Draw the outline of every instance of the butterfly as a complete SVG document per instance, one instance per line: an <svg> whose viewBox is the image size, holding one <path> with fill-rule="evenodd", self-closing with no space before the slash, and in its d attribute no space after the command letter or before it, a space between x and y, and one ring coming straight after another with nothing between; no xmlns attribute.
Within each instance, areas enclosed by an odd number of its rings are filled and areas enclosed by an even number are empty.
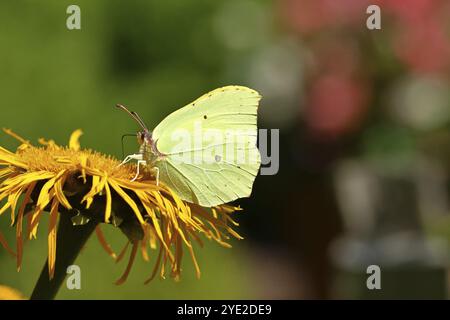
<svg viewBox="0 0 450 320"><path fill-rule="evenodd" d="M254 90L241 86L225 86L205 94L189 104L168 115L153 131L149 130L137 113L130 111L122 105L116 106L129 114L138 123L142 130L136 134L140 145L139 152L126 156L121 165L133 160L137 160L137 172L133 181L139 177L141 166L149 170L155 177L158 185L160 181L173 191L183 200L205 207L212 207L250 196L253 184L261 164L260 152L257 148L257 111L261 96Z"/></svg>

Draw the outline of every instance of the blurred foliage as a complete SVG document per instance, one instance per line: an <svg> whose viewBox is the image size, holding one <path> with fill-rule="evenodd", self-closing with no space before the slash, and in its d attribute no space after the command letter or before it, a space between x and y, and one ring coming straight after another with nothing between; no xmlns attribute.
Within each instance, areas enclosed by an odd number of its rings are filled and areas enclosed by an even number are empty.
<svg viewBox="0 0 450 320"><path fill-rule="evenodd" d="M80 128L86 133L82 138L82 146L121 157L120 138L122 134L136 132L137 128L133 121L114 108L115 103L122 103L139 112L149 127L155 126L163 117L207 91L231 82L246 85L245 80L238 77L226 78L225 68L228 58L234 54L216 35L216 23L223 7L233 3L226 1L126 1L80 1L75 2L81 9L81 30L68 31L66 27L66 8L74 1L4 1L0 3L0 48L1 71L0 86L2 115L0 125L11 129L34 142L43 137L65 144L73 129ZM183 298L253 298L256 290L249 277L250 271L244 242L237 243L236 248L228 250L207 242L204 249L197 248L203 278L197 280L189 257L185 256L183 277L179 284L169 279L162 281L156 279L147 286L142 283L151 274L152 264L137 261L128 282L118 287L113 284L126 267L126 259L117 265L102 251L94 235L77 261L82 271L82 291L61 290L57 298L112 298L116 299ZM15 262L0 249L0 283L16 288L28 295L32 289L46 258L47 238L43 227L37 240L26 244L23 267L20 273L16 273ZM116 251L120 251L126 240L119 231L104 228ZM7 236L10 243L14 245L13 229L8 227L8 219L0 219L0 228ZM14 150L18 144L3 133L0 138L1 146ZM133 152L138 145L133 138L126 142L126 152Z"/></svg>

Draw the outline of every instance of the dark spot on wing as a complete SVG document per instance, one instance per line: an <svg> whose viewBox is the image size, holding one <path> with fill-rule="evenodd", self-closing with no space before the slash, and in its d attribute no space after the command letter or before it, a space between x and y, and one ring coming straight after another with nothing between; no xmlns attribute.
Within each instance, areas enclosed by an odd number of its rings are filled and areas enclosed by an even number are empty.
<svg viewBox="0 0 450 320"><path fill-rule="evenodd" d="M207 115L205 115L202 117L206 120L207 119Z"/></svg>
<svg viewBox="0 0 450 320"><path fill-rule="evenodd" d="M215 155L215 160L216 162L220 162L221 160L221 156L217 155Z"/></svg>

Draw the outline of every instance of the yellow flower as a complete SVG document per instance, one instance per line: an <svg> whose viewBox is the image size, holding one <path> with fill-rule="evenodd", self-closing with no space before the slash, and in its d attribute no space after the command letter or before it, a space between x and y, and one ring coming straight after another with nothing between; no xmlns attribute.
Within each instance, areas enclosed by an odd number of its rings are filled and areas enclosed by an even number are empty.
<svg viewBox="0 0 450 320"><path fill-rule="evenodd" d="M25 297L18 291L14 289L7 286L0 285L0 300L25 300Z"/></svg>
<svg viewBox="0 0 450 320"><path fill-rule="evenodd" d="M173 191L161 184L157 185L152 177L145 172L134 182L130 182L136 171L135 165L118 166L120 162L112 157L90 150L80 149L79 138L82 134L81 130L75 131L71 136L68 147L59 146L53 141L39 140L40 146L33 146L26 140L9 130L3 130L21 142L15 153L0 147L0 201L6 199L6 203L0 209L0 215L10 210L11 224L16 230L16 252L8 246L4 237L0 234L0 242L10 254L16 256L18 271L21 266L23 246L23 225L25 220L27 227L25 234L27 239L36 238L40 219L44 212L48 212L50 216L48 228L48 263L49 279L53 277L55 270L57 235L57 223L59 215L69 215L74 225L82 225L92 221L97 223L109 223L121 229L130 241L118 256L113 251L106 241L98 224L95 231L102 246L113 258L119 260L124 256L128 244L132 244L130 259L124 274L117 282L118 285L126 280L137 252L139 248L144 259L149 260L148 248L158 251L155 265L147 283L158 274L163 278L169 265L171 277L179 279L183 247L187 248L195 266L198 278L201 274L193 250L193 239L201 245L200 233L226 247L231 247L227 242L231 234L234 238L242 239L229 225L238 225L230 216L237 208L226 205L215 207L210 210L182 201ZM21 195L24 199L19 203Z"/></svg>

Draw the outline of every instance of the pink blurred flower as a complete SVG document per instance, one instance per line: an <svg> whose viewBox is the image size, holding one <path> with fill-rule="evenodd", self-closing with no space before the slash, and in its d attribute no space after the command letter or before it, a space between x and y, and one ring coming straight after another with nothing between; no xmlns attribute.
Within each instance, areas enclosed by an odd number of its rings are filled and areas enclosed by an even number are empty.
<svg viewBox="0 0 450 320"><path fill-rule="evenodd" d="M318 37L320 33L327 33L336 34L339 30L348 36L357 39L364 34L367 16L366 9L370 4L376 4L381 8L382 26L383 33L388 35L396 56L410 69L415 72L447 74L450 64L450 38L449 34L450 8L450 1L446 0L343 0L339 1L333 0L280 0L282 14L286 19L288 25L296 32L305 35Z"/></svg>
<svg viewBox="0 0 450 320"><path fill-rule="evenodd" d="M313 33L331 27L341 25L349 25L361 23L365 23L365 11L370 2L369 0L342 0L338 1L334 0L281 0L281 9L282 13L287 19L290 26L296 31L300 33L307 34Z"/></svg>
<svg viewBox="0 0 450 320"><path fill-rule="evenodd" d="M322 76L314 82L310 92L305 117L307 125L315 135L330 137L336 137L357 128L367 110L367 87L363 82L338 74L330 74Z"/></svg>
<svg viewBox="0 0 450 320"><path fill-rule="evenodd" d="M397 36L393 38L393 46L398 57L411 69L416 72L423 73L440 73L447 74L450 63L450 44L448 36L438 22L430 19L418 22L408 28L403 28L398 32Z"/></svg>
<svg viewBox="0 0 450 320"><path fill-rule="evenodd" d="M333 73L338 73L342 75L351 75L360 73L361 55L358 42L354 38L334 35L333 36L323 37L320 40L310 44L310 47L314 57L313 59L314 69L312 70L314 74Z"/></svg>
<svg viewBox="0 0 450 320"><path fill-rule="evenodd" d="M378 0L377 3L382 8L383 12L388 13L392 15L402 23L414 24L423 20L424 19L432 18L436 13L443 3L443 0L410 0L406 1L392 0Z"/></svg>

